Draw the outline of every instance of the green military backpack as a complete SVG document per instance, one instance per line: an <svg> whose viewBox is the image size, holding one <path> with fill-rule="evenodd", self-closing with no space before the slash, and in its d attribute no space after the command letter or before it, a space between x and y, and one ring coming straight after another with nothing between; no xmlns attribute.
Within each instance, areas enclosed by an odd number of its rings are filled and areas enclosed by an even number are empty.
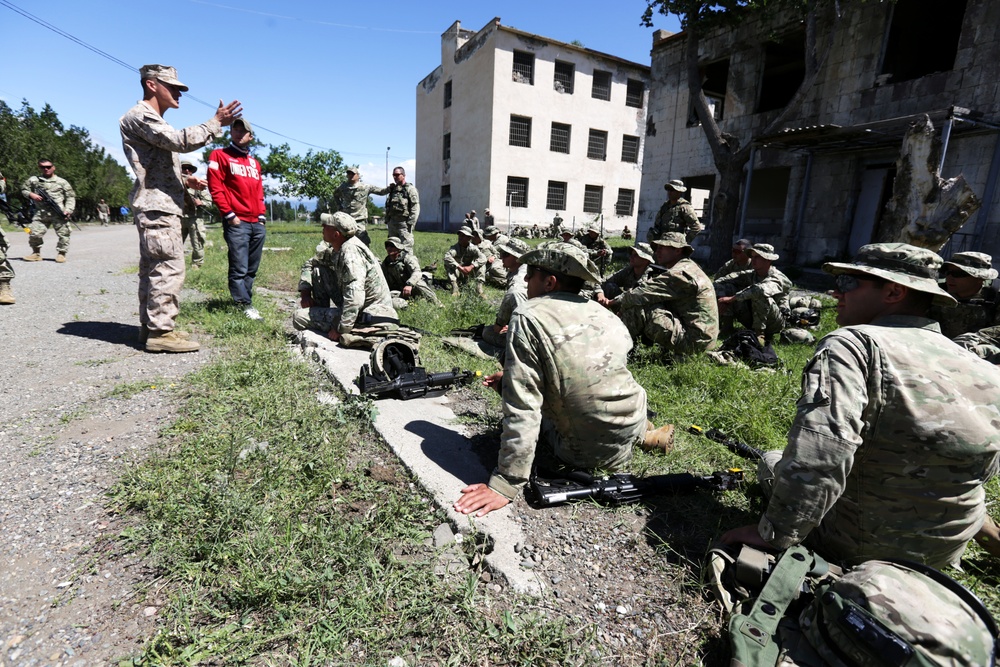
<svg viewBox="0 0 1000 667"><path fill-rule="evenodd" d="M786 550L777 560L745 547L739 558L728 557L737 578L747 582L746 570L759 573L763 586L757 595L733 606L728 629L732 654L730 667L920 667L955 666L982 667L995 665L997 646L997 626L982 602L965 587L936 569L912 562L868 561L843 573L801 545Z"/></svg>

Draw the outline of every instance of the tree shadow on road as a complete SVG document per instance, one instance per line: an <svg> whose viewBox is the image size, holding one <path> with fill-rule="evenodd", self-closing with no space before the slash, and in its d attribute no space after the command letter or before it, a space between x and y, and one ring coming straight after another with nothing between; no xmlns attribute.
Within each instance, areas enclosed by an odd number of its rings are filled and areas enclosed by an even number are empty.
<svg viewBox="0 0 1000 667"><path fill-rule="evenodd" d="M141 347L138 341L139 329L137 325L97 321L75 321L64 323L56 333L98 340L114 344L125 345L133 347Z"/></svg>

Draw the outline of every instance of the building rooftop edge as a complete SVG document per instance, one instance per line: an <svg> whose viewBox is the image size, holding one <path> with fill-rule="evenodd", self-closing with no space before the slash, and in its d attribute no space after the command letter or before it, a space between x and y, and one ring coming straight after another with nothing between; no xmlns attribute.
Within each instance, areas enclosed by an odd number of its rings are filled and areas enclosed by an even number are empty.
<svg viewBox="0 0 1000 667"><path fill-rule="evenodd" d="M628 60L624 58L585 47L564 42L548 37L535 34L515 28L501 24L497 20L496 29L531 38L545 41L605 59L611 60L628 65L637 69L644 70L648 76L651 72L651 66Z"/></svg>

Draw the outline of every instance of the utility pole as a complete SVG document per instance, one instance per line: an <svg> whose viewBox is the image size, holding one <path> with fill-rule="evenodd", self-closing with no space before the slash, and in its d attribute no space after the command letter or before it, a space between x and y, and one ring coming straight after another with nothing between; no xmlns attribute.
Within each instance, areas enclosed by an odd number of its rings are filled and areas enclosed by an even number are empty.
<svg viewBox="0 0 1000 667"><path fill-rule="evenodd" d="M388 162L390 147L387 146L386 150L385 173L385 178L386 186L388 186L390 182L389 179L389 173Z"/></svg>

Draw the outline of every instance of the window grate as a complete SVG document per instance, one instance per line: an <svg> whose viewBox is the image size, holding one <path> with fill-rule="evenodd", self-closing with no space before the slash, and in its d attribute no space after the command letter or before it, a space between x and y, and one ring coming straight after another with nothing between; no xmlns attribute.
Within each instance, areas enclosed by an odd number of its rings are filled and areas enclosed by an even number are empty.
<svg viewBox="0 0 1000 667"><path fill-rule="evenodd" d="M618 194L618 198L615 207L615 213L619 216L631 216L633 211L634 197L634 190L630 189L619 189Z"/></svg>
<svg viewBox="0 0 1000 667"><path fill-rule="evenodd" d="M531 85L534 83L534 55L530 53L516 50L513 53L513 59L512 80L519 83L525 83Z"/></svg>
<svg viewBox="0 0 1000 667"><path fill-rule="evenodd" d="M521 147L531 147L531 126L532 122L531 118L512 115L510 119L509 141L509 145Z"/></svg>
<svg viewBox="0 0 1000 667"><path fill-rule="evenodd" d="M445 82L444 91L444 108L449 108L452 104L452 81Z"/></svg>
<svg viewBox="0 0 1000 667"><path fill-rule="evenodd" d="M590 129L588 141L588 148L587 157L591 159L600 160L606 160L606 150L608 133L605 131Z"/></svg>
<svg viewBox="0 0 1000 667"><path fill-rule="evenodd" d="M622 152L622 156L621 158L623 162L638 163L640 140L638 136L623 135Z"/></svg>
<svg viewBox="0 0 1000 667"><path fill-rule="evenodd" d="M566 207L567 182L549 181L547 189L547 199L546 208L550 210L563 211Z"/></svg>
<svg viewBox="0 0 1000 667"><path fill-rule="evenodd" d="M508 176L507 183L506 197L508 205L512 207L527 207L528 197L528 178Z"/></svg>
<svg viewBox="0 0 1000 667"><path fill-rule="evenodd" d="M593 98L607 101L611 100L611 92L612 76L610 72L595 70L593 74L592 95Z"/></svg>
<svg viewBox="0 0 1000 667"><path fill-rule="evenodd" d="M448 133L443 136L443 143L442 160L449 160L451 156L451 135L452 134Z"/></svg>
<svg viewBox="0 0 1000 667"><path fill-rule="evenodd" d="M554 84L554 89L559 92L571 95L574 91L574 64L555 61Z"/></svg>
<svg viewBox="0 0 1000 667"><path fill-rule="evenodd" d="M630 79L627 81L626 100L626 106L638 108L642 108L645 89L644 83L641 81Z"/></svg>
<svg viewBox="0 0 1000 667"><path fill-rule="evenodd" d="M559 152L568 154L570 151L571 125L552 122L550 142L550 151L555 152Z"/></svg>
<svg viewBox="0 0 1000 667"><path fill-rule="evenodd" d="M603 187L594 185L586 185L585 188L583 204L583 211L586 213L601 213L603 197Z"/></svg>

